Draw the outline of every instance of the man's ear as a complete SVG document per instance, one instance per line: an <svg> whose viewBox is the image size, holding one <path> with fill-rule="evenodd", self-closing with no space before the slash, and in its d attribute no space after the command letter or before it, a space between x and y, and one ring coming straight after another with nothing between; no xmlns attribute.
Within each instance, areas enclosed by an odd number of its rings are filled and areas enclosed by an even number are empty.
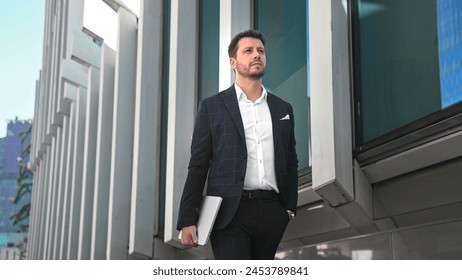
<svg viewBox="0 0 462 280"><path fill-rule="evenodd" d="M230 60L230 65L233 70L235 70L236 66L236 59L233 57L231 57Z"/></svg>

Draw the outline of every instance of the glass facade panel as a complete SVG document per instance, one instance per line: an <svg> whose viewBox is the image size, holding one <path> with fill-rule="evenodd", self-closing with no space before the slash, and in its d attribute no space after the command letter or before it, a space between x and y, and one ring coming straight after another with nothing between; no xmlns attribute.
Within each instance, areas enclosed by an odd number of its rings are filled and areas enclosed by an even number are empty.
<svg viewBox="0 0 462 280"><path fill-rule="evenodd" d="M295 134L297 145L297 152L300 170L310 166L309 135L309 116L310 100L308 86L307 23L307 4L306 0L295 0L291 1L277 0L271 1L255 0L255 28L261 31L265 36L267 43L265 47L267 59L267 70L263 79L264 86L271 92L281 97L293 106L295 118Z"/></svg>
<svg viewBox="0 0 462 280"><path fill-rule="evenodd" d="M364 260L390 260L394 259L403 260L443 260L450 259L457 260L462 258L462 240L460 237L462 233L462 221L455 221L432 225L415 227L406 229L399 229L384 233L378 233L329 242L306 246L280 251L275 255L276 259L311 260L341 259Z"/></svg>
<svg viewBox="0 0 462 280"><path fill-rule="evenodd" d="M219 88L219 23L220 7L219 0L201 0L199 3L199 71L198 96L199 100L217 93Z"/></svg>
<svg viewBox="0 0 462 280"><path fill-rule="evenodd" d="M438 260L451 259L461 259L462 255L462 238L460 238L462 231L462 221L457 221L443 224L398 231L392 233L394 259L401 259L426 260L440 259Z"/></svg>
<svg viewBox="0 0 462 280"><path fill-rule="evenodd" d="M432 114L438 112L462 99L461 88L460 53L462 47L461 36L461 23L455 20L461 13L462 2L455 0L408 0L396 1L356 0L353 23L354 74L356 113L356 144L361 145Z"/></svg>
<svg viewBox="0 0 462 280"><path fill-rule="evenodd" d="M288 250L279 252L276 255L276 259L310 260L381 260L392 259L391 242L389 234L378 234L363 238L354 238L338 241L317 244Z"/></svg>
<svg viewBox="0 0 462 280"><path fill-rule="evenodd" d="M462 1L458 0L438 0L438 25L440 70L442 105L443 109L462 100Z"/></svg>

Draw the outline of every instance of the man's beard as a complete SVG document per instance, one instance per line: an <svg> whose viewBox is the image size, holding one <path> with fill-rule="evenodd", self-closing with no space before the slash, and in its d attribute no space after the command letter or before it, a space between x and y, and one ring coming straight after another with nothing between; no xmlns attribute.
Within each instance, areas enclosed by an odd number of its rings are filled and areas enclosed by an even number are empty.
<svg viewBox="0 0 462 280"><path fill-rule="evenodd" d="M258 80L263 77L264 73L265 75L266 68L263 64L262 62L261 64L262 70L255 72L256 71L252 72L248 69L251 68L246 66L245 65L238 62L237 63L236 71L242 76L253 80Z"/></svg>

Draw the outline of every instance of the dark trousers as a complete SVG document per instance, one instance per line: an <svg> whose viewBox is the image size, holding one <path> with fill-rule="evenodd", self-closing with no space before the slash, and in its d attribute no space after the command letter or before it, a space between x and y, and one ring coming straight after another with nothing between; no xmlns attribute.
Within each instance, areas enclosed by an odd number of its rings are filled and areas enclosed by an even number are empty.
<svg viewBox="0 0 462 280"><path fill-rule="evenodd" d="M263 260L274 259L276 251L289 221L289 217L287 211L282 205L277 197L256 199L243 196L234 218L226 228L219 230L213 231L211 235L211 243L215 259L220 260L234 260L261 259Z"/></svg>

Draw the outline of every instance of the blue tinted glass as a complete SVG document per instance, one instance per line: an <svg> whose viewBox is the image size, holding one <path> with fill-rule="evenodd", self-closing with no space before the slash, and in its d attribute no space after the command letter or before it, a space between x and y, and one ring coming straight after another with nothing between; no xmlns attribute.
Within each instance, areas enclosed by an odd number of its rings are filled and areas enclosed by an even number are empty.
<svg viewBox="0 0 462 280"><path fill-rule="evenodd" d="M198 96L199 100L218 93L219 75L219 15L220 13L219 0L201 0L199 3L199 57L198 90Z"/></svg>
<svg viewBox="0 0 462 280"><path fill-rule="evenodd" d="M444 108L454 104L462 100L462 1L458 0L438 0L438 39L440 67L442 106Z"/></svg>
<svg viewBox="0 0 462 280"><path fill-rule="evenodd" d="M416 121L438 112L461 101L462 95L462 0L403 0L399 1L357 0L353 28L354 32L354 76L356 111L356 140L359 145L378 138L405 126L411 131Z"/></svg>

